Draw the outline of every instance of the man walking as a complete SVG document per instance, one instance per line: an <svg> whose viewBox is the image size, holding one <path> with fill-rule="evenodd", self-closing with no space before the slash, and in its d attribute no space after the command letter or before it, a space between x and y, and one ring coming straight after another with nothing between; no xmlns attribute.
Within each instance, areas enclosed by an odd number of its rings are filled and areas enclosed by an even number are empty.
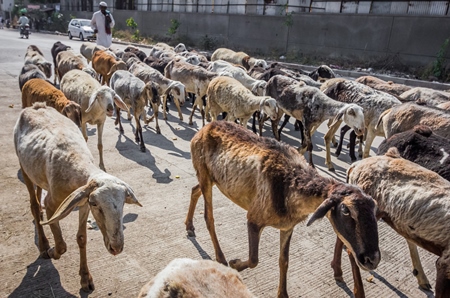
<svg viewBox="0 0 450 298"><path fill-rule="evenodd" d="M107 3L103 1L99 3L99 8L100 10L94 13L91 22L91 26L96 34L96 40L97 44L108 48L112 45L112 33L111 29L114 27L115 23L112 15L107 9Z"/></svg>

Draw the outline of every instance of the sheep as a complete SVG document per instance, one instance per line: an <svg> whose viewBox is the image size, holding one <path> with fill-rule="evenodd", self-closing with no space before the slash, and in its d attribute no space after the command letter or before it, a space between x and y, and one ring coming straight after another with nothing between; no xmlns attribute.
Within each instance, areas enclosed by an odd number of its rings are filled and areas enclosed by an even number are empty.
<svg viewBox="0 0 450 298"><path fill-rule="evenodd" d="M14 143L24 181L29 193L32 213L37 232L40 257L58 259L66 252L67 247L60 228L59 221L66 217L74 208L78 206L79 220L79 226L76 239L80 250L80 268L81 284L82 290L87 292L96 289L87 265L86 249L87 237L86 224L90 210L91 211L103 236L103 243L110 254L116 255L122 252L124 244L123 227L123 211L124 203L135 204L142 207L130 186L121 180L98 169L93 162L93 158L79 129L69 120L50 107L46 107L44 103L36 103L33 107L27 108L21 112L14 128ZM51 248L43 230L43 225L50 225L55 242L55 246ZM43 188L48 192L44 201L47 220L44 222L40 196Z"/></svg>
<svg viewBox="0 0 450 298"><path fill-rule="evenodd" d="M429 290L431 287L421 265L417 249L417 245L438 256L436 263L437 276L435 290L435 297L439 298L450 297L450 234L446 232L450 229L450 219L449 215L450 205L450 183L436 173L405 159L401 158L396 148L390 148L385 155L368 158L354 163L347 171L347 181L360 187L377 202L377 217L382 219L399 234L406 239L414 268L414 273L421 288ZM336 279L342 281L342 273L340 261L343 243L337 238L334 258L332 264ZM352 264L352 269L354 276L356 292L360 294L356 297L364 297L364 289L358 268Z"/></svg>
<svg viewBox="0 0 450 298"><path fill-rule="evenodd" d="M321 82L322 83L329 79L335 78L336 76L334 72L331 68L326 65L321 65L314 70L308 73L308 76L312 78L315 81Z"/></svg>
<svg viewBox="0 0 450 298"><path fill-rule="evenodd" d="M59 41L58 41L53 44L51 51L51 52L53 60L54 70L54 84L56 84L57 78L61 79L58 76L58 65L56 59L56 58L59 53L71 49L71 47L64 44Z"/></svg>
<svg viewBox="0 0 450 298"><path fill-rule="evenodd" d="M247 298L254 297L244 284L241 277L237 271L211 260L194 260L186 258L179 258L173 260L149 282L143 286L137 298L185 297L208 297L225 298L232 297Z"/></svg>
<svg viewBox="0 0 450 298"><path fill-rule="evenodd" d="M314 167L312 156L312 151L313 147L312 140L312 136L321 123L327 120L332 120L329 129L324 138L326 149L326 163L329 171L334 171L334 167L331 161L330 144L335 133L343 120L347 125L351 126L358 135L362 135L364 131L365 120L363 108L353 103L349 104L336 101L323 94L319 89L301 84L296 84L295 80L290 79L280 75L277 75L269 80L267 95L274 97L280 110L277 119L279 121L283 113L301 121L303 125L305 138L302 142L301 149L299 146L299 151L302 155L306 150L309 151L309 164ZM276 125L272 125L276 136L277 132ZM285 88L278 89L280 85ZM277 139L280 139L278 134ZM279 122L273 121L277 124Z"/></svg>
<svg viewBox="0 0 450 298"><path fill-rule="evenodd" d="M150 81L155 82L158 86L158 93L163 95L163 116L166 121L167 119L166 111L167 101L167 95L172 94L175 104L177 108L180 120L182 121L183 119L180 106L184 104L186 95L185 87L182 83L177 81L171 80L165 77L158 71L149 66L142 62L135 61L129 68L129 71L134 75L139 78L146 83Z"/></svg>
<svg viewBox="0 0 450 298"><path fill-rule="evenodd" d="M174 51L177 53L181 53L187 51L186 47L183 43L179 43L175 48L174 46Z"/></svg>
<svg viewBox="0 0 450 298"><path fill-rule="evenodd" d="M380 115L377 123L377 127L383 129L385 138L389 138L393 135L411 129L417 125L428 125L434 133L446 138L450 138L450 115L447 111L431 107L418 105L413 102L407 102L387 110Z"/></svg>
<svg viewBox="0 0 450 298"><path fill-rule="evenodd" d="M124 49L125 54L127 52L129 52L134 54L142 61L144 61L147 56L143 51L136 47L132 46L128 46L128 47Z"/></svg>
<svg viewBox="0 0 450 298"><path fill-rule="evenodd" d="M219 60L210 63L208 70L214 72L218 73L226 71L227 73L231 74L233 78L237 80L254 94L259 96L263 96L265 91L266 86L266 82L262 80L257 80L249 76L246 71L238 67L236 67L225 61Z"/></svg>
<svg viewBox="0 0 450 298"><path fill-rule="evenodd" d="M227 114L226 120L233 121L238 118L241 125L246 127L246 124L256 110L262 111L272 119L276 119L278 112L278 108L275 99L265 96L255 96L237 80L230 77L225 76L212 79L207 89L207 105L205 113L210 112L212 120L217 120L217 116L222 112L226 112Z"/></svg>
<svg viewBox="0 0 450 298"><path fill-rule="evenodd" d="M213 52L211 57L211 61L222 60L232 63L244 66L247 71L256 65L267 69L268 66L266 61L261 59L256 59L243 52L234 52L233 50L225 48L220 48Z"/></svg>
<svg viewBox="0 0 450 298"><path fill-rule="evenodd" d="M48 78L50 78L52 74L51 67L51 63L47 61L42 53L38 47L34 45L29 45L26 52L24 60L25 60L24 64L26 65L29 64L33 64L39 67L46 76Z"/></svg>
<svg viewBox="0 0 450 298"><path fill-rule="evenodd" d="M102 140L103 128L106 118L106 116L111 117L114 111L114 103L121 109L128 111L128 107L116 93L110 88L106 86L101 86L99 82L83 71L75 69L68 72L61 81L61 90L67 98L77 102L82 108L82 116L81 129L86 142L88 140L86 124L97 125L98 147L100 161L99 165L102 170L105 170L103 158L103 145Z"/></svg>
<svg viewBox="0 0 450 298"><path fill-rule="evenodd" d="M363 84L348 80L337 78L325 81L320 89L328 96L335 100L347 103L355 103L363 108L365 121L365 134L366 142L363 154L363 159L369 156L371 146L373 141L376 136L385 136L383 127L376 125L379 117L386 110L401 103L397 98L384 92L378 91ZM336 155L339 155L343 140L343 136L348 129L342 128L340 142ZM354 145L354 141L357 136L353 134L354 138L351 138L350 146L353 151ZM353 161L357 159L352 151L350 155Z"/></svg>
<svg viewBox="0 0 450 298"><path fill-rule="evenodd" d="M121 70L117 70L111 78L110 85L117 95L121 97L127 106L133 109L136 124L135 133L135 140L140 146L141 151L145 153L145 146L142 134L142 128L140 122L140 117L143 116L145 125L149 123L146 117L145 107L147 102L150 101L155 112L156 124L156 130L159 135L161 133L158 122L158 107L160 103L160 99L156 87L152 82L145 83L127 71ZM115 125L119 124L119 132L124 133L120 119L120 108L116 106L116 116ZM128 110L128 120L131 120L130 113Z"/></svg>
<svg viewBox="0 0 450 298"><path fill-rule="evenodd" d="M127 70L126 62L121 61L117 61L113 57L102 51L98 51L93 54L92 59L92 67L98 74L102 76L101 84L103 85L105 84L109 85L109 81L113 73L117 70Z"/></svg>
<svg viewBox="0 0 450 298"><path fill-rule="evenodd" d="M400 101L402 101L401 94L411 89L411 87L401 84L396 84L391 81L388 81L388 82L372 76L361 76L355 80L356 82L361 83L370 87L377 90L385 92L397 97Z"/></svg>
<svg viewBox="0 0 450 298"><path fill-rule="evenodd" d="M62 92L54 87L51 83L39 78L33 78L24 84L22 91L22 108L31 107L36 102L45 102L49 106L54 108L63 115L71 120L79 127L81 126L82 116L81 108L79 104L73 101L68 100Z"/></svg>
<svg viewBox="0 0 450 298"><path fill-rule="evenodd" d="M19 76L19 85L21 92L25 83L31 79L35 78L39 78L45 80L46 80L46 76L39 67L33 64L27 64L22 67L21 72Z"/></svg>
<svg viewBox="0 0 450 298"><path fill-rule="evenodd" d="M125 51L118 48L112 45L108 49L115 54L117 58L122 58L125 52Z"/></svg>
<svg viewBox="0 0 450 298"><path fill-rule="evenodd" d="M428 88L419 87L415 87L403 93L399 96L402 101L414 101L418 103L425 104L429 106L436 106L448 102L450 99L450 93L448 92L440 91Z"/></svg>
<svg viewBox="0 0 450 298"><path fill-rule="evenodd" d="M80 53L87 59L87 63L91 62L93 56L96 51L106 51L104 50L108 49L103 46L94 44L95 43L87 42L83 42L80 47Z"/></svg>
<svg viewBox="0 0 450 298"><path fill-rule="evenodd" d="M63 51L58 54L56 58L56 64L55 68L57 69L57 74L59 77L59 81L61 81L62 77L68 72L73 69L77 69L85 71L95 78L96 74L95 70L89 67L85 61L82 55L76 53L70 50L66 50L68 51Z"/></svg>
<svg viewBox="0 0 450 298"><path fill-rule="evenodd" d="M416 125L413 129L400 133L396 134L385 140L378 146L378 155L383 155L392 147L396 147L401 155L401 157L418 164L437 173L444 178L450 181L450 160L449 156L450 152L450 139L442 137L433 133L429 127L424 125Z"/></svg>
<svg viewBox="0 0 450 298"><path fill-rule="evenodd" d="M197 106L198 106L202 116L202 121L204 127L205 124L205 113L203 109L203 97L206 96L208 86L212 79L214 79L217 75L216 73L210 72L198 66L192 65L182 61L176 61L172 60L165 68L164 73L167 78L178 81L185 85L186 89L186 92L194 93L196 98L189 119L189 125L193 125L192 119Z"/></svg>
<svg viewBox="0 0 450 298"><path fill-rule="evenodd" d="M352 251L359 265L365 270L374 270L380 261L380 253L378 247L378 234L375 213L375 203L372 198L363 193L360 188L318 174L293 147L270 138L260 137L236 124L224 121L213 121L198 131L191 140L191 156L198 182L192 189L190 204L185 223L188 236L195 236L193 221L194 212L199 198L203 194L205 209L205 220L215 251L216 260L226 266L227 262L221 249L215 232L212 202L212 189L214 185L229 199L247 211L247 220L249 247L249 258L246 262L239 259L229 261L229 266L239 271L257 266L259 240L263 229L268 226L280 229L280 281L278 289L278 297L287 297L287 275L290 239L295 226L306 219L311 212L313 214L306 226L327 215L337 235ZM234 175L235 171L239 171L239 179Z"/></svg>
<svg viewBox="0 0 450 298"><path fill-rule="evenodd" d="M448 102L445 102L436 106L438 108L448 111L450 111L450 101L446 101Z"/></svg>

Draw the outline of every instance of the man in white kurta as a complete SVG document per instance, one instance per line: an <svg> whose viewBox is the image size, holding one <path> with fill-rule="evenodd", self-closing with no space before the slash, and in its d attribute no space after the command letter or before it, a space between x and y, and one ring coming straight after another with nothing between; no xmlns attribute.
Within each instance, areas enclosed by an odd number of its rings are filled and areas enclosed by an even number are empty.
<svg viewBox="0 0 450 298"><path fill-rule="evenodd" d="M109 48L112 43L112 33L111 31L115 24L112 14L106 10L107 4L102 1L99 5L100 10L94 13L91 22L91 26L96 34L96 41L97 45L100 45ZM109 30L106 27L106 19L109 15L110 20L109 25ZM108 35L107 31L109 31Z"/></svg>

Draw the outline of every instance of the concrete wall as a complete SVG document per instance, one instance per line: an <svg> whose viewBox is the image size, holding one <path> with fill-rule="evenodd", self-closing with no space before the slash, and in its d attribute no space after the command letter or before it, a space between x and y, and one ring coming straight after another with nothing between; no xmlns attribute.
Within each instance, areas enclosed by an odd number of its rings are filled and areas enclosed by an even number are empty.
<svg viewBox="0 0 450 298"><path fill-rule="evenodd" d="M394 58L406 65L417 66L424 66L435 60L437 54L446 38L450 38L450 18L435 16L398 16L347 14L295 13L290 16L273 16L218 14L212 14L115 10L113 14L118 29L126 29L125 20L131 16L135 19L142 34L154 36L168 36L168 30L171 25L171 19L177 19L181 24L177 32L178 36L185 38L196 44L200 44L206 35L215 40L218 46L224 46L261 55L267 54L299 56L306 55L324 56L331 58L364 59L380 60L388 58ZM85 13L76 13L80 17L86 17ZM450 58L449 50L445 57ZM292 20L292 26L286 26ZM90 18L91 13L86 16Z"/></svg>

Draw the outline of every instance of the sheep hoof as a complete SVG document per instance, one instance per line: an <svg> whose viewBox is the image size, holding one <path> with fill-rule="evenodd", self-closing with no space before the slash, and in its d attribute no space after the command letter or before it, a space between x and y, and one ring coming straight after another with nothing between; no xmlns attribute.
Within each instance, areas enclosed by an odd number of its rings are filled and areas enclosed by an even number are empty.
<svg viewBox="0 0 450 298"><path fill-rule="evenodd" d="M194 230L187 230L187 236L190 237L196 237Z"/></svg>
<svg viewBox="0 0 450 298"><path fill-rule="evenodd" d="M351 158L351 161L352 163L357 161L357 158Z"/></svg>
<svg viewBox="0 0 450 298"><path fill-rule="evenodd" d="M191 119L191 122L190 120L188 124L192 126L193 125L193 121Z"/></svg>
<svg viewBox="0 0 450 298"><path fill-rule="evenodd" d="M329 167L328 171L329 170L331 172L335 172L335 168L333 167Z"/></svg>
<svg viewBox="0 0 450 298"><path fill-rule="evenodd" d="M336 282L340 282L344 283L345 282L342 276L336 276L334 277Z"/></svg>
<svg viewBox="0 0 450 298"><path fill-rule="evenodd" d="M334 142L333 145L335 148L338 147L338 142Z"/></svg>
<svg viewBox="0 0 450 298"><path fill-rule="evenodd" d="M242 261L239 259L233 259L235 260L230 260L228 265L232 268L238 271L241 271L246 268L242 268Z"/></svg>
<svg viewBox="0 0 450 298"><path fill-rule="evenodd" d="M132 119L132 117L127 118L128 121L131 121Z"/></svg>
<svg viewBox="0 0 450 298"><path fill-rule="evenodd" d="M430 284L422 284L418 285L423 289L429 291L433 288L432 287Z"/></svg>
<svg viewBox="0 0 450 298"><path fill-rule="evenodd" d="M95 286L93 282L92 276L88 273L87 275L82 275L81 280L81 286L83 291L87 293L91 292L95 290Z"/></svg>
<svg viewBox="0 0 450 298"><path fill-rule="evenodd" d="M40 253L40 257L44 259L50 259L50 257L47 250L44 251Z"/></svg>
<svg viewBox="0 0 450 298"><path fill-rule="evenodd" d="M140 148L141 152L146 152L146 150L145 146L141 146Z"/></svg>
<svg viewBox="0 0 450 298"><path fill-rule="evenodd" d="M159 126L156 130L157 134L161 134L161 133Z"/></svg>

